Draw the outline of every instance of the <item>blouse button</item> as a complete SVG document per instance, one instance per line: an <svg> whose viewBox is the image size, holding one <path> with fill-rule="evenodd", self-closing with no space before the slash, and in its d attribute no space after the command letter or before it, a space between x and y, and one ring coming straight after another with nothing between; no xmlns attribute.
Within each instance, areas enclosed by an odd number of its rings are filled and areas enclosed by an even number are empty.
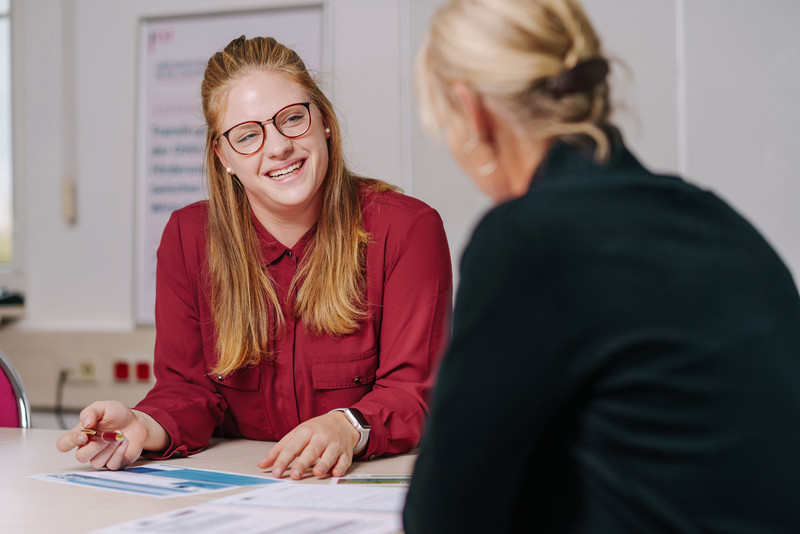
<svg viewBox="0 0 800 534"><path fill-rule="evenodd" d="M369 460L374 460L375 458L375 454L371 454L373 455L370 455Z"/></svg>
<svg viewBox="0 0 800 534"><path fill-rule="evenodd" d="M358 385L359 384L361 384L362 380L363 379L359 376L358 376L353 379L353 382Z"/></svg>
<svg viewBox="0 0 800 534"><path fill-rule="evenodd" d="M287 251L286 255L290 258L293 256L293 252L291 251Z"/></svg>
<svg viewBox="0 0 800 534"><path fill-rule="evenodd" d="M221 382L224 381L224 377L221 375L219 375L217 379Z"/></svg>

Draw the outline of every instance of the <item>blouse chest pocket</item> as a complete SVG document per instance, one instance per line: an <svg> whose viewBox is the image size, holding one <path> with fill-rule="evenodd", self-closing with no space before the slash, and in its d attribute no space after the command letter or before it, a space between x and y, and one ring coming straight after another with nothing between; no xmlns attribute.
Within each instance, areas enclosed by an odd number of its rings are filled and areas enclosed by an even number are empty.
<svg viewBox="0 0 800 534"><path fill-rule="evenodd" d="M219 427L215 430L215 434L228 437L242 437L250 439L269 440L279 439L280 435L275 432L273 422L269 416L263 391L262 374L261 365L255 365L244 369L238 370L224 377L214 375L210 377L216 385L217 392L225 399L227 407L224 419Z"/></svg>
<svg viewBox="0 0 800 534"><path fill-rule="evenodd" d="M256 365L244 369L238 370L224 377L217 375L210 376L217 386L219 391L224 393L227 388L240 391L255 391L259 390L261 377L261 371L260 366Z"/></svg>
<svg viewBox="0 0 800 534"><path fill-rule="evenodd" d="M378 352L376 347L368 351L359 354L340 356L329 356L311 357L312 383L314 390L325 390L361 387L375 382L378 365Z"/></svg>

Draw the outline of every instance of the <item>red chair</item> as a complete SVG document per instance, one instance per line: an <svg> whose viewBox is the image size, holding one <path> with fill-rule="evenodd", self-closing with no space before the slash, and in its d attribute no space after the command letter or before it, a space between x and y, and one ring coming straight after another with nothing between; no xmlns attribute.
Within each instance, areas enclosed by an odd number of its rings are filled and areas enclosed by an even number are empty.
<svg viewBox="0 0 800 534"><path fill-rule="evenodd" d="M6 354L0 349L0 427L12 427L31 428L31 415L29 402L20 376Z"/></svg>

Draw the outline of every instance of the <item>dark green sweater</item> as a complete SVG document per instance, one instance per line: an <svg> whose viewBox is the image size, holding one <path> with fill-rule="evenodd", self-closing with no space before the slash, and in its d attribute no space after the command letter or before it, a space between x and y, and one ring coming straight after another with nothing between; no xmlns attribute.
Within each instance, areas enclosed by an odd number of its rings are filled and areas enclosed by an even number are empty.
<svg viewBox="0 0 800 534"><path fill-rule="evenodd" d="M570 144L556 144L538 170L528 194L493 209L478 226L463 257L452 341L440 371L428 430L414 474L404 515L406 534L537 532L570 533L800 533L800 298L786 266L754 228L718 197L676 178L649 174L618 141L608 164L599 167Z"/></svg>

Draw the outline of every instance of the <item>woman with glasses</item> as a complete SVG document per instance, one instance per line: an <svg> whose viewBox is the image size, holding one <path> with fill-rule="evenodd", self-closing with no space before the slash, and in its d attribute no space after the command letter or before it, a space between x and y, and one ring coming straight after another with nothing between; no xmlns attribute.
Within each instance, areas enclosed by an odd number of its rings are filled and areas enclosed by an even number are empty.
<svg viewBox="0 0 800 534"><path fill-rule="evenodd" d="M436 14L418 59L422 117L445 132L449 148L463 169L497 204L476 228L463 257L451 341L439 374L428 430L415 467L404 514L405 533L800 533L800 298L789 271L757 231L719 198L676 177L652 174L634 158L609 120L608 66L595 31L576 0L450 0Z"/></svg>
<svg viewBox="0 0 800 534"><path fill-rule="evenodd" d="M158 253L156 313L155 386L133 411L117 402L96 402L81 413L81 425L100 431L118 430L128 439L120 445L89 441L78 427L60 437L59 450L77 447L76 459L112 469L124 468L144 451L154 459L202 451L212 435L279 441L257 465L299 480L311 468L314 475L344 475L353 459L405 452L417 445L424 424L431 376L447 336L452 284L449 252L441 220L435 210L382 182L354 176L343 159L341 130L333 108L295 52L270 38L240 38L209 59L200 91L207 128L206 165L209 199L175 211L165 229Z"/></svg>

